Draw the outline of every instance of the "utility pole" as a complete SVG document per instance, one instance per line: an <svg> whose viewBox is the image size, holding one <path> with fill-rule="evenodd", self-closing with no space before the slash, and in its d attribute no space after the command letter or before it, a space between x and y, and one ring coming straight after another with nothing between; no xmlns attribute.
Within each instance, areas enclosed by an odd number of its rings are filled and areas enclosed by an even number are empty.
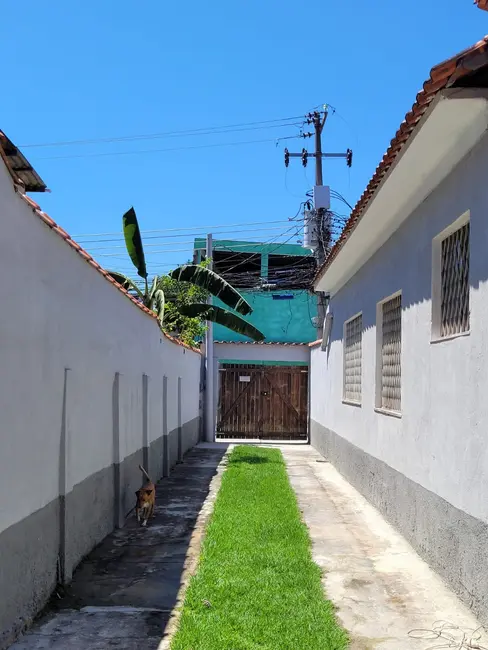
<svg viewBox="0 0 488 650"><path fill-rule="evenodd" d="M205 336L205 359L206 363L205 382L205 438L206 442L214 442L215 432L215 413L214 390L214 352L213 329L213 323L207 320L207 330ZM212 246L213 248L212 234L207 234L206 243L206 256L207 260L212 260ZM212 297L210 294L207 303L212 306ZM211 262L208 268L212 268Z"/></svg>
<svg viewBox="0 0 488 650"><path fill-rule="evenodd" d="M327 106L324 106L323 112L315 111L307 115L307 123L314 125L315 147L315 153L309 153L304 147L301 153L291 153L285 148L285 166L288 167L290 157L301 157L303 166L307 167L308 157L315 157L314 213L313 213L318 240L318 245L315 250L316 259L319 267L323 264L329 251L332 235L330 221L327 216L330 206L330 192L324 192L318 189L323 187L323 177L322 162L323 158L345 158L348 167L352 166L352 152L349 148L345 153L322 153L322 132L328 116ZM317 328L319 337L321 336L326 306L324 292L318 292L318 311L319 323ZM312 137L313 133L304 133L302 137Z"/></svg>

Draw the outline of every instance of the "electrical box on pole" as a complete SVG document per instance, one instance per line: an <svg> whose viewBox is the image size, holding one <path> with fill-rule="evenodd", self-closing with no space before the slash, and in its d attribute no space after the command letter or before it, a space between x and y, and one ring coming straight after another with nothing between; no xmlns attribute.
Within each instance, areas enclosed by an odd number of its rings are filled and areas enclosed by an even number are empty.
<svg viewBox="0 0 488 650"><path fill-rule="evenodd" d="M313 189L313 198L314 206L315 210L321 209L326 210L330 209L330 186L315 185Z"/></svg>

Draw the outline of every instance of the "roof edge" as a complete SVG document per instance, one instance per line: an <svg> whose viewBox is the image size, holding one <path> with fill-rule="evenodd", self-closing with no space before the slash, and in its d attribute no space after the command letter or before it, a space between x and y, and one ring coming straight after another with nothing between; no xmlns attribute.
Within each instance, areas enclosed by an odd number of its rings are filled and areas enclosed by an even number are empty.
<svg viewBox="0 0 488 650"><path fill-rule="evenodd" d="M314 285L319 281L342 249L379 190L392 167L412 135L417 129L422 118L432 102L441 90L448 88L465 76L487 64L488 48L488 35L470 47L431 68L429 79L424 82L422 90L417 94L415 103L405 117L373 175L351 213L341 234L324 262L318 269L313 280ZM488 0L480 1L488 6Z"/></svg>
<svg viewBox="0 0 488 650"><path fill-rule="evenodd" d="M75 251L91 266L96 270L113 286L134 304L139 309L144 313L157 321L157 315L138 301L123 287L110 276L109 272L104 269L98 262L78 244L74 241L66 231L62 228L46 213L45 213L35 201L21 191L19 191L19 187L14 182L14 190L20 197L47 226L70 246ZM188 345L161 330L161 334L170 341L176 344L199 354L202 354L199 349Z"/></svg>

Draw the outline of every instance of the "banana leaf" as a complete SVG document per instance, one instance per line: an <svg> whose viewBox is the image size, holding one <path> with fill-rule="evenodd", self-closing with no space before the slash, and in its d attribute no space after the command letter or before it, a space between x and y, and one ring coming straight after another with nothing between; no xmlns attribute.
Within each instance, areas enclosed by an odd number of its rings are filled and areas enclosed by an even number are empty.
<svg viewBox="0 0 488 650"><path fill-rule="evenodd" d="M137 270L139 276L146 280L148 275L147 272L144 251L140 231L135 211L132 206L123 216L123 231L127 250L132 262Z"/></svg>
<svg viewBox="0 0 488 650"><path fill-rule="evenodd" d="M165 298L164 292L160 288L154 293L155 311L159 320L161 324L164 320Z"/></svg>
<svg viewBox="0 0 488 650"><path fill-rule="evenodd" d="M243 298L241 294L220 276L211 270L198 265L183 265L170 273L170 277L175 280L188 282L203 288L239 313L245 315L252 313L252 309L248 302Z"/></svg>
<svg viewBox="0 0 488 650"><path fill-rule="evenodd" d="M125 289L128 290L133 290L137 293L140 298L144 300L144 295L139 288L131 279L124 275L114 271L108 271L109 275Z"/></svg>
<svg viewBox="0 0 488 650"><path fill-rule="evenodd" d="M256 341L262 341L266 338L259 330L236 314L217 306L198 303L181 306L178 310L180 314L190 317L196 317L222 325L235 332L248 337Z"/></svg>

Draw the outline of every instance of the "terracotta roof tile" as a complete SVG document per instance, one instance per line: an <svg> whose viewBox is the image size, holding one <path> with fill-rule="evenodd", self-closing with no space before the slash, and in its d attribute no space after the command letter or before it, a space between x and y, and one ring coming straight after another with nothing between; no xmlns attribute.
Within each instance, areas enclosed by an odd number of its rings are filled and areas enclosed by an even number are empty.
<svg viewBox="0 0 488 650"><path fill-rule="evenodd" d="M51 217L41 210L40 206L30 197L18 190L18 188L14 183L14 187L18 194L29 206L34 212L46 225L69 245L85 260L122 293L143 312L155 319L157 318L155 313L147 308L111 277L106 270L102 268L98 262L76 242L72 240L69 234L54 221ZM164 332L161 332L167 339L178 345L196 352L200 353L199 349L187 345Z"/></svg>
<svg viewBox="0 0 488 650"><path fill-rule="evenodd" d="M373 198L381 182L408 140L428 107L439 91L450 87L463 77L487 64L486 55L488 51L488 35L484 38L471 47L432 68L429 79L424 83L423 88L416 96L416 101L410 111L406 114L405 118L367 186L351 213L349 218L339 238L334 245L324 263L317 271L314 282L318 280L335 258L361 219L367 207ZM478 0L478 6L483 9L488 9L488 0Z"/></svg>

